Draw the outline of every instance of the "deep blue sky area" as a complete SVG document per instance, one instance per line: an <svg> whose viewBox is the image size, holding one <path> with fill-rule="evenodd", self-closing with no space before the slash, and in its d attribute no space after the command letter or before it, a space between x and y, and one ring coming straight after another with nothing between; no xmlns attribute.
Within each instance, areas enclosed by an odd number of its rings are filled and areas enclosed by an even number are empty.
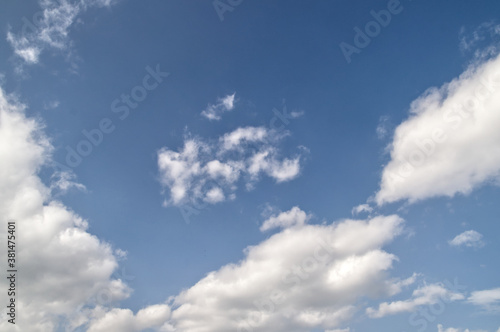
<svg viewBox="0 0 500 332"><path fill-rule="evenodd" d="M366 47L351 55L349 64L339 45L344 42L354 46L355 28L374 20L370 12L388 9L388 1L296 1L243 1L220 19L212 1L151 0L145 1L118 0L108 7L90 6L76 16L67 30L64 49L42 44L37 64L26 64L6 37L9 32L18 34L27 20L43 9L37 1L4 0L0 5L0 67L2 89L27 106L26 116L38 118L53 146L53 160L67 167L67 148L74 149L85 137L82 132L98 128L102 119L109 119L114 129L75 167L68 167L87 190L72 189L55 197L90 223L88 232L128 253L119 266L131 277L127 281L134 293L116 306L136 311L148 305L160 303L197 283L209 272L245 258L244 249L270 238L276 231L260 232L266 210L286 211L295 206L312 215L308 223L316 225L353 218L352 208L367 201L372 205L385 166L392 159L389 152L395 128L409 118L410 104L431 87L439 87L462 74L471 63L478 61L475 52L484 45L469 49L461 48L461 40L484 23L498 24L500 2L489 0L400 0L399 10ZM391 277L405 279L418 272L420 281L391 298L361 297L355 305L360 312L338 326L353 331L408 331L419 330L408 323L411 312L370 319L362 308L410 298L415 287L458 278L466 287L465 294L498 287L499 192L494 179L479 183L467 194L434 197L416 202L397 201L376 207L372 215L397 214L405 220L405 231L383 248L398 257L388 272ZM186 222L176 204L163 204L169 197L169 188L162 186L157 154L162 148L180 152L187 137L213 141L237 128L251 126L271 129L275 109L301 114L282 126L289 133L280 143L279 157L300 155L300 172L293 180L280 183L265 175L248 191L241 178L234 199L206 206ZM437 331L437 323L447 327L479 329L495 332L499 325L498 308L487 314L468 302L466 298L449 303L438 320L428 323L427 331ZM123 120L113 109L112 103L143 83L144 76L156 68L169 73ZM234 109L223 114L221 121L210 121L200 114L223 97L235 94ZM483 235L484 247L452 247L448 241L470 228ZM50 183L51 166L46 166L40 173L45 183ZM297 331L329 331L319 326L313 328L297 327ZM377 129L382 123L387 133L378 136Z"/></svg>

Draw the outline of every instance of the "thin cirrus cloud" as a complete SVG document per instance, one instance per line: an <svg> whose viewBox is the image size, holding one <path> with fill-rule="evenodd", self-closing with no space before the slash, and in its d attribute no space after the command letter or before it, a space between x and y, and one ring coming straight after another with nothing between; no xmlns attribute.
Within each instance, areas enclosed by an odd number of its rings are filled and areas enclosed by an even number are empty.
<svg viewBox="0 0 500 332"><path fill-rule="evenodd" d="M23 244L19 249L19 255L22 259L23 273L18 274L18 283L23 285L23 291L16 294L16 306L23 318L15 322L18 330L37 332L55 331L62 327L71 330L99 321L109 309L104 309L110 305L128 297L131 291L124 281L113 276L116 271L123 252L112 248L109 244L101 240L87 231L88 223L52 196L53 187L44 184L38 174L41 168L50 165L53 148L42 130L42 125L39 121L25 117L24 106L8 95L0 88L0 178L0 217L5 225L9 219L15 221L19 231L16 241ZM159 307L145 308L132 317L136 329L96 329L92 331L139 331L156 326ZM54 186L66 188L72 177L62 175ZM11 331L11 325L3 314L0 323L0 331ZM0 278L1 289L7 289L8 278ZM6 228L1 228L0 233L1 238L6 238Z"/></svg>
<svg viewBox="0 0 500 332"><path fill-rule="evenodd" d="M234 109L235 99L235 93L221 98L219 98L217 104L209 104L206 109L201 112L202 116L210 120L221 120L223 113L231 111Z"/></svg>
<svg viewBox="0 0 500 332"><path fill-rule="evenodd" d="M453 301L462 300L466 297L460 293L452 291L439 284L430 284L414 290L411 298L407 300L381 303L378 308L367 308L366 312L370 318L380 318L391 315L407 312L414 312L418 307L426 305L432 305L444 301L450 302Z"/></svg>
<svg viewBox="0 0 500 332"><path fill-rule="evenodd" d="M470 296L468 297L467 302L482 307L485 311L495 313L500 313L500 288L493 288L495 289L490 289L472 292Z"/></svg>
<svg viewBox="0 0 500 332"><path fill-rule="evenodd" d="M478 62L472 65L457 78L439 88L430 88L410 105L410 117L396 128L391 146L391 161L383 168L379 191L375 194L375 201L379 205L407 199L410 203L437 196L446 196L451 197L457 194L468 194L475 188L486 183L500 183L500 111L500 55L488 60Z"/></svg>
<svg viewBox="0 0 500 332"><path fill-rule="evenodd" d="M458 235L448 242L450 246L458 247L463 246L470 247L479 248L484 246L484 242L482 241L483 235L478 232L474 230L468 230Z"/></svg>
<svg viewBox="0 0 500 332"><path fill-rule="evenodd" d="M29 21L25 21L22 29L19 33L14 33L9 30L7 34L7 40L13 48L15 54L27 64L35 64L39 62L39 57L44 50L49 48L63 51L68 50L71 45L71 41L69 38L70 29L78 16L90 7L101 7L110 6L115 0L47 0L40 1L41 11L34 15L35 20Z"/></svg>
<svg viewBox="0 0 500 332"><path fill-rule="evenodd" d="M213 141L207 141L197 138L186 138L182 149L178 151L163 148L158 151L158 165L161 183L168 192L169 196L165 203L179 206L187 203L200 202L215 204L230 199L234 199L239 183L243 181L247 189L251 190L264 174L279 183L289 181L295 178L299 175L301 167L300 162L301 156L297 154L292 158L282 157L277 146L284 137L289 134L262 127L242 127L225 134Z"/></svg>

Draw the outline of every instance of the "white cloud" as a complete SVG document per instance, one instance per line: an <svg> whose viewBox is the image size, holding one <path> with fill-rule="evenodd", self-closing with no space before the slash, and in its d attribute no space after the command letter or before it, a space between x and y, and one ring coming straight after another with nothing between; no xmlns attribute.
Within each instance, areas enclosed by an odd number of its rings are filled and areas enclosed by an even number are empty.
<svg viewBox="0 0 500 332"><path fill-rule="evenodd" d="M21 32L17 33L7 32L7 40L14 49L14 53L22 59L26 64L35 64L39 62L40 53L47 48L51 48L61 50L66 50L71 46L71 42L68 36L70 29L78 15L85 11L88 7L98 7L109 6L114 2L111 0L44 0L39 2L41 6L40 19L35 22L25 22Z"/></svg>
<svg viewBox="0 0 500 332"><path fill-rule="evenodd" d="M286 228L294 226L301 226L305 224L309 220L311 216L306 213L296 206L290 210L285 212L281 212L278 216L273 216L266 220L264 222L260 228L261 231L266 231L275 228Z"/></svg>
<svg viewBox="0 0 500 332"><path fill-rule="evenodd" d="M337 329L329 330L325 330L325 332L350 332L350 328L346 328L344 329Z"/></svg>
<svg viewBox="0 0 500 332"><path fill-rule="evenodd" d="M25 117L24 106L5 94L0 87L0 189L0 222L4 227L0 227L0 236L5 240L8 220L14 220L16 224L16 241L20 267L16 282L21 291L16 293L16 326L9 323L4 309L0 318L0 331L11 331L49 332L64 329L73 330L80 326L93 325L96 332L109 321L116 311L111 311L104 316L96 316L98 312L107 311L101 305L112 305L129 296L131 291L122 279L113 277L118 267L118 260L125 256L125 252L112 247L87 231L88 223L51 195L52 191L56 186L63 190L71 186L80 186L71 182L71 177L66 173L60 174L54 184L45 185L37 174L41 169L51 165L52 146L42 131L42 126L37 120ZM127 331L141 331L145 328L158 325L168 318L164 307L152 306L139 311L131 320L136 329ZM106 331L126 331L114 323ZM0 278L0 288L7 289L8 278Z"/></svg>
<svg viewBox="0 0 500 332"><path fill-rule="evenodd" d="M494 288L496 289L491 289L479 291L472 292L467 301L475 305L483 307L487 311L496 313L500 312L500 288Z"/></svg>
<svg viewBox="0 0 500 332"><path fill-rule="evenodd" d="M222 98L219 98L217 104L209 104L206 109L201 112L201 115L205 117L210 120L220 120L223 113L234 110L235 98L235 93L231 94L233 95L228 95Z"/></svg>
<svg viewBox="0 0 500 332"><path fill-rule="evenodd" d="M439 284L432 284L416 289L413 293L411 298L403 301L387 302L381 303L377 309L371 308L367 308L366 313L372 318L380 318L388 315L392 315L407 312L413 312L418 307L424 305L432 305L441 301L446 302L464 299L464 295L460 293L456 293L449 290Z"/></svg>
<svg viewBox="0 0 500 332"><path fill-rule="evenodd" d="M139 332L153 328L157 331L170 317L170 307L165 304L160 304L158 305L152 305L146 308L139 310L135 315L131 310L115 308L108 310L101 307L96 308L92 313L92 320L86 332Z"/></svg>
<svg viewBox="0 0 500 332"><path fill-rule="evenodd" d="M488 332L484 330L471 330L467 329L451 328L444 328L443 325L439 324L438 323L437 329L438 327L438 332Z"/></svg>
<svg viewBox="0 0 500 332"><path fill-rule="evenodd" d="M262 127L243 127L221 136L217 141L206 142L196 138L186 138L183 147L179 152L163 148L158 151L158 163L161 184L169 191L169 198L166 204L179 205L202 201L213 204L234 198L240 180L246 183L247 189L251 189L262 175L266 175L279 183L292 180L300 174L300 154L290 158L281 158L279 149L275 147L285 135Z"/></svg>
<svg viewBox="0 0 500 332"><path fill-rule="evenodd" d="M374 210L373 209L370 205L366 204L360 204L352 209L351 213L353 214L351 215L357 215L364 212L370 213Z"/></svg>
<svg viewBox="0 0 500 332"><path fill-rule="evenodd" d="M381 249L402 232L403 220L397 216L381 216L367 220L346 220L327 225L310 225L305 223L298 227L286 228L257 245L248 247L245 251L245 258L237 264L230 264L210 273L193 286L175 297L169 324L178 331L200 332L217 331L250 331L301 332L319 328L332 330L340 327L356 313L359 299L366 297L375 298L400 291L401 284L406 283L396 279L388 278L388 272L397 258ZM306 213L297 208L284 213L296 216L296 224L305 218Z"/></svg>
<svg viewBox="0 0 500 332"><path fill-rule="evenodd" d="M17 321L18 330L29 331L54 331L59 316L72 317L81 305L99 302L99 294L106 293L107 299L111 302L126 298L131 291L122 280L111 278L118 265L110 245L87 232L88 223L83 219L51 196L51 188L43 183L38 174L41 168L50 164L52 147L43 133L41 124L35 120L25 117L24 106L9 97L0 89L0 179L0 218L2 225L6 225L8 220L15 220L17 229L18 257L22 257L22 272L18 274L17 285L22 285L22 289L16 297L16 305L18 312L22 312L22 318ZM7 331L11 326L3 316L0 322L0 330ZM55 185L66 187L70 178L62 176L64 185L60 182ZM7 278L1 278L0 287L6 290ZM0 237L6 238L6 227L0 227Z"/></svg>
<svg viewBox="0 0 500 332"><path fill-rule="evenodd" d="M478 248L484 246L484 242L482 240L483 235L473 230L468 230L456 236L456 237L449 241L450 246L459 246L474 247Z"/></svg>
<svg viewBox="0 0 500 332"><path fill-rule="evenodd" d="M220 139L222 146L223 151L227 151L235 149L241 149L243 144L246 143L265 142L272 135L278 135L274 132L270 131L264 127L240 127L233 131L224 135Z"/></svg>
<svg viewBox="0 0 500 332"><path fill-rule="evenodd" d="M391 148L391 160L383 170L380 189L374 198L379 205L406 199L412 202L436 196L453 196L458 193L467 194L476 187L489 181L499 181L500 169L500 97L500 56L471 66L459 77L439 88L431 88L411 104L410 117L396 128Z"/></svg>

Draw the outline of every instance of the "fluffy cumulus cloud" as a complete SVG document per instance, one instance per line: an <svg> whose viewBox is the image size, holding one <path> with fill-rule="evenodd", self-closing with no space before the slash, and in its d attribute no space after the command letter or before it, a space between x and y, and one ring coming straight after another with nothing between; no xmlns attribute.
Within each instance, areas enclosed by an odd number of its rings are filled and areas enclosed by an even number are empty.
<svg viewBox="0 0 500 332"><path fill-rule="evenodd" d="M457 247L462 246L478 248L484 246L484 242L482 241L483 235L476 231L472 230L468 230L458 235L448 242L452 246L453 246Z"/></svg>
<svg viewBox="0 0 500 332"><path fill-rule="evenodd" d="M429 285L426 285L413 291L411 298L407 300L381 303L378 308L367 308L366 311L369 317L376 318L380 318L389 315L397 314L405 312L412 312L420 306L437 304L441 302L448 303L452 301L461 300L465 298L463 294L449 290L440 284L433 284Z"/></svg>
<svg viewBox="0 0 500 332"><path fill-rule="evenodd" d="M234 198L239 182L245 182L247 189L251 189L262 175L267 175L278 183L291 180L298 176L300 171L300 154L290 158L280 157L280 152L277 146L286 134L262 127L242 127L222 136L217 140L209 142L194 138L186 138L183 148L178 151L162 148L158 153L158 163L161 184L167 189L169 196L166 204L180 205L188 203L199 202L213 204Z"/></svg>
<svg viewBox="0 0 500 332"><path fill-rule="evenodd" d="M201 112L201 115L210 120L220 120L223 113L234 110L235 98L235 93L221 98L219 98L217 104L209 104L206 109Z"/></svg>
<svg viewBox="0 0 500 332"><path fill-rule="evenodd" d="M8 324L5 308L0 319L0 331L24 331L41 332L54 331L66 327L70 329L92 322L96 306L113 304L129 295L130 290L123 280L111 277L118 266L118 256L112 247L87 231L88 223L63 204L52 197L53 187L45 184L38 175L41 168L49 164L52 147L43 133L40 123L25 116L23 106L8 96L0 88L0 179L0 218L1 222L0 235L3 239L7 238L7 223L15 220L17 251L21 271L17 276L17 284L22 286L22 291L16 294L16 309L18 313L16 325ZM8 278L0 278L0 288L7 289ZM64 183L68 183L68 178L62 177Z"/></svg>
<svg viewBox="0 0 500 332"><path fill-rule="evenodd" d="M266 231L275 228L286 228L294 226L301 226L305 224L307 220L309 220L311 216L304 212L299 207L295 206L290 211L282 212L276 216L271 217L265 221L260 228L261 231Z"/></svg>
<svg viewBox="0 0 500 332"><path fill-rule="evenodd" d="M62 50L66 50L71 46L71 42L68 36L70 31L69 31L79 14L91 7L97 7L110 6L113 0L40 0L41 11L36 13L31 20L24 18L21 32L15 33L9 30L7 34L7 39L13 49L15 54L28 64L35 64L39 62L39 57L42 51L47 48Z"/></svg>
<svg viewBox="0 0 500 332"><path fill-rule="evenodd" d="M319 328L334 331L341 328L358 310L359 299L363 297L375 298L397 294L411 281L389 278L389 271L397 257L381 249L402 232L403 220L397 216L381 216L366 220L346 220L326 225L313 225L305 223L306 213L294 208L280 215L271 223L290 226L257 245L248 247L245 251L246 257L237 264L230 264L210 273L193 286L176 296L173 302L171 317L168 324L176 330L193 332L226 331L308 331Z"/></svg>
<svg viewBox="0 0 500 332"><path fill-rule="evenodd" d="M472 304L482 307L484 310L497 313L500 313L500 288L493 288L495 289L490 289L472 292L470 296L468 297L467 301Z"/></svg>
<svg viewBox="0 0 500 332"><path fill-rule="evenodd" d="M160 328L165 331L169 331L169 324L165 322L170 318L170 307L166 304L160 304L156 305L152 305L139 311L135 315L131 310L116 308L106 310L101 307L94 309L91 315L92 319L88 327L87 332L138 332L150 329L159 330Z"/></svg>
<svg viewBox="0 0 500 332"><path fill-rule="evenodd" d="M410 117L396 128L390 150L391 159L383 170L380 188L375 197L376 202L380 205L401 200L412 202L436 196L453 196L458 193L466 194L483 183L499 183L500 163L500 55L470 66L462 75L439 88L431 88L411 104Z"/></svg>

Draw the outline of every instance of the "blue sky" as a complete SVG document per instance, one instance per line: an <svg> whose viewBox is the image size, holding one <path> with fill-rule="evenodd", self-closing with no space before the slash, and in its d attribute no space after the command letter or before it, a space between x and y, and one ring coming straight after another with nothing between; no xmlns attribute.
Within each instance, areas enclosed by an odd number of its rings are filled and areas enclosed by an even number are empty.
<svg viewBox="0 0 500 332"><path fill-rule="evenodd" d="M499 2L452 0L432 1L261 1L227 0L205 1L56 0L18 2L9 0L0 3L0 151L1 221L17 221L19 269L16 324L9 323L5 309L0 322L1 331L380 331L497 332L500 328L500 291L498 261L500 157L500 56ZM6 226L0 230L2 242L7 238ZM4 277L0 287L8 288Z"/></svg>

